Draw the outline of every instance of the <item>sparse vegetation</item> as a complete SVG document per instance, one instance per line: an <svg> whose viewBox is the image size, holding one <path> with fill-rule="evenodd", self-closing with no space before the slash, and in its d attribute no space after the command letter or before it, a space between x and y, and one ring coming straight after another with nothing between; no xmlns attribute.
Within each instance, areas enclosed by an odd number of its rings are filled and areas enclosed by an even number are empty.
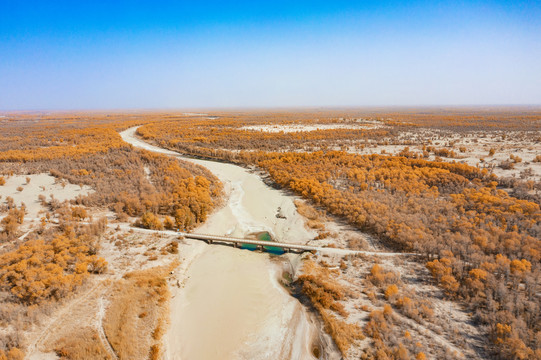
<svg viewBox="0 0 541 360"><path fill-rule="evenodd" d="M91 359L113 360L112 356L107 351L102 343L96 330L91 328L83 328L70 336L60 339L57 343L54 350L58 356L62 359L84 360Z"/></svg>
<svg viewBox="0 0 541 360"><path fill-rule="evenodd" d="M333 275L332 271L311 261L306 261L303 267L303 274L298 277L297 281L300 287L300 291L309 298L311 302L321 316L325 325L325 329L332 337L343 355L345 355L352 344L357 340L362 340L364 337L361 330L357 324L349 323L343 319L347 319L348 314L340 300L344 300L346 296L347 291L332 280ZM341 317L332 314L333 311Z"/></svg>
<svg viewBox="0 0 541 360"><path fill-rule="evenodd" d="M161 353L161 338L168 320L168 305L170 294L166 280L171 270L179 264L174 263L169 266L148 269L129 273L116 283L113 292L113 296L104 320L104 329L109 340L119 359L138 359L159 358ZM135 343L134 339L139 339Z"/></svg>

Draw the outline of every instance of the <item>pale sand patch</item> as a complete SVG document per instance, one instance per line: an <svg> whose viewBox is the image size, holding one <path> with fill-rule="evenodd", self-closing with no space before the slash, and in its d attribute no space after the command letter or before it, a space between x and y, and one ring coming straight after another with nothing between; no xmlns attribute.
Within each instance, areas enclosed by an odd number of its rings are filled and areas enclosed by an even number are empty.
<svg viewBox="0 0 541 360"><path fill-rule="evenodd" d="M305 124L277 125L251 125L238 128L241 130L260 131L270 133L277 133L282 132L286 133L301 132L307 132L319 130L348 129L354 129L358 130L367 129L375 129L383 126L378 123L368 123L365 122L357 124L315 124L311 125Z"/></svg>
<svg viewBox="0 0 541 360"><path fill-rule="evenodd" d="M388 141L392 143L393 141L404 142L403 144L385 145L369 144L362 148L354 145L347 150L352 153L364 155L384 153L390 155L397 155L407 146L411 152L422 154L422 145L429 145L439 149L446 148L452 150L457 154L456 158L439 157L441 161L462 163L479 168L486 168L499 177L514 177L537 181L541 181L541 163L533 162L536 156L541 155L541 142L532 140L536 137L534 132L504 131L481 131L461 133L428 129L421 129L414 131L406 131L399 134L398 139L389 138ZM510 160L511 155L520 157L522 161L514 164L514 169L503 169L499 166L502 162ZM436 156L432 154L426 160L435 160ZM496 151L494 155L489 155L490 148ZM522 175L523 171L531 171L531 173ZM459 151L462 146L466 152ZM506 136L505 140L501 136Z"/></svg>
<svg viewBox="0 0 541 360"><path fill-rule="evenodd" d="M39 211L43 209L38 199L39 195L44 195L49 201L51 193L55 199L61 201L70 200L75 198L80 195L85 196L93 191L90 187L86 186L81 187L77 185L71 184L66 181L64 188L60 182L56 183L57 179L49 174L41 173L43 174L25 175L15 175L10 177L4 176L6 180L6 184L0 187L0 194L2 197L0 203L5 204L7 196L13 198L16 205L19 206L24 202L27 211L26 218L33 219L37 218ZM26 184L26 177L30 178L30 183ZM22 187L24 191L18 191L17 187Z"/></svg>

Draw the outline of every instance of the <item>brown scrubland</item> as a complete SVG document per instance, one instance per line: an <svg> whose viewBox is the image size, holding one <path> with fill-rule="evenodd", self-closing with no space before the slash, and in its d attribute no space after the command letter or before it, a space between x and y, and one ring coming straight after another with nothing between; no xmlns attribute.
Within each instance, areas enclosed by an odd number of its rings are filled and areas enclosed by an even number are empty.
<svg viewBox="0 0 541 360"><path fill-rule="evenodd" d="M538 177L507 178L496 175L492 167L476 166L442 158L458 158L466 149L433 146L431 138L414 145L399 138L401 132L448 132L442 143L453 142L454 134L461 136L480 132L487 136L496 136L505 144L505 132L516 131L533 147L539 149L540 114L538 109L506 110L432 110L425 112L406 111L401 113L379 112L353 112L349 114L313 114L314 119L307 119L308 114L265 114L252 116L224 117L217 120L199 119L192 127L188 121L152 123L137 129L141 136L162 146L197 156L222 159L260 168L276 183L295 192L330 214L340 217L360 230L375 235L387 249L419 253L429 272L448 298L459 302L472 313L472 319L485 334L490 342L487 350L503 358L539 358L541 354L539 306L539 290L541 242L540 182ZM273 132L245 130L244 126L258 124L278 126L292 123L313 125L335 123L359 124L359 128L348 128L294 132ZM366 146L373 141L383 146L392 143L419 147L418 152L405 148L393 155L381 154L362 155L350 150L352 146ZM321 286L317 287L301 277L305 291L319 305L320 291L336 296L333 292ZM381 356L399 357L400 351L385 348L385 341L380 339ZM396 309L411 308L410 300L400 299L389 304ZM382 126L364 130L361 124L377 122ZM514 163L520 163L519 157L513 153L506 155ZM387 297L394 299L395 288L389 288ZM537 157L529 159L530 167Z"/></svg>
<svg viewBox="0 0 541 360"><path fill-rule="evenodd" d="M123 142L117 132L136 125L141 139L188 155L235 163L258 170L269 183L298 195L297 209L317 235L313 244L413 253L419 256L383 259L358 255L342 258L308 255L289 289L311 306L345 358L383 359L470 358L541 359L541 112L540 108L508 108L366 109L307 111L216 112L205 116L168 113L112 114L8 114L0 123L0 189L11 176L46 173L62 181L92 188L93 192L64 203L43 194L44 217L32 225L25 220L25 205L14 203L8 195L0 198L0 358L19 359L32 350L30 323L46 328L46 319L98 284L107 301L102 326L80 325L77 338L60 336L39 343L63 358L159 358L163 352L160 339L167 326L168 274L175 265L174 249L163 239L154 240L162 246L143 244L137 260L144 254L145 270L121 265L115 254L140 245L134 239L107 230L106 221L99 216L108 213L111 221L130 222L148 229L193 229L221 204L222 184L204 168L166 156L135 149ZM340 231L339 221L352 229Z"/></svg>
<svg viewBox="0 0 541 360"><path fill-rule="evenodd" d="M131 359L147 357L151 359L160 359L162 354L160 339L166 330L169 310L167 306L160 306L168 303L170 295L167 282L167 275L178 265L174 262L167 267L156 267L146 270L130 272L115 284L105 318L104 325L105 334L119 359ZM151 337L147 336L150 329Z"/></svg>
<svg viewBox="0 0 541 360"><path fill-rule="evenodd" d="M12 176L44 173L52 175L64 186L66 182L94 190L89 194L76 196L73 200L61 202L43 189L37 200L42 204L41 219L25 219L25 204L16 203L8 196L0 198L0 301L1 305L0 358L17 359L38 351L55 353L59 357L73 359L104 358L143 359L161 357L161 337L167 325L169 292L166 280L173 262L168 265L159 259L171 253L151 251L151 247L144 251L146 262L156 258L156 267L133 272L138 261L123 267L109 262L101 255L104 251L101 245L107 240L107 219L98 216L114 214L116 220L131 221L146 214L171 216L174 228L189 229L204 221L207 215L220 203L221 183L206 169L174 159L135 149L122 141L118 131L150 119L132 120L125 116L59 114L50 116L19 114L1 123L0 160L1 185ZM99 301L106 301L109 307L97 329L93 323L72 324L61 311L75 302L74 311L96 308ZM40 328L47 334L49 321L56 325L51 335L35 335L32 326ZM91 286L104 290L103 299L96 294L87 294L84 290ZM59 323L72 330L76 336L64 335ZM132 322L131 312L126 313L128 304L137 304L128 311L140 311ZM134 332L138 334L137 346L132 346ZM120 273L126 273L125 277L118 279ZM28 175L25 184L31 184ZM109 270L112 264L117 271Z"/></svg>

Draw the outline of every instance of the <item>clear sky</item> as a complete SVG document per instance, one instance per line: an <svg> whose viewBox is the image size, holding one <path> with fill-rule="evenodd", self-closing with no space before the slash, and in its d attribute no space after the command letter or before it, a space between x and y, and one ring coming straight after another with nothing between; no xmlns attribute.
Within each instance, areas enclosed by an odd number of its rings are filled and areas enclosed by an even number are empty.
<svg viewBox="0 0 541 360"><path fill-rule="evenodd" d="M541 104L541 1L345 1L339 0L285 1L111 1L38 1L0 0L0 110L98 109L130 109L237 107L353 106L379 105Z"/></svg>

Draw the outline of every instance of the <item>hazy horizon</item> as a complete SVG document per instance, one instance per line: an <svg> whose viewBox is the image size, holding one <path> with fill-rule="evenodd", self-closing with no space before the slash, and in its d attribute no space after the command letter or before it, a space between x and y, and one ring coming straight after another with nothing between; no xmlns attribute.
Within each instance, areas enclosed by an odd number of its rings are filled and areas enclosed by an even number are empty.
<svg viewBox="0 0 541 360"><path fill-rule="evenodd" d="M369 105L361 106L294 106L286 107L282 106L252 107L245 106L219 107L179 108L181 107L131 108L60 108L12 109L0 109L0 115L24 113L70 114L83 113L93 113L97 114L102 113L114 114L131 113L144 114L181 112L186 114L201 115L220 113L253 112L292 112L336 111L384 112L419 111L469 111L478 112L507 111L541 111L541 104L439 104L432 105L389 105L373 106Z"/></svg>
<svg viewBox="0 0 541 360"><path fill-rule="evenodd" d="M535 1L402 2L396 1L366 1L355 4L345 1L278 2L268 3L239 2L229 3L210 1L188 4L184 2L93 2L75 3L60 1L46 3L31 1L0 4L0 111L105 110L260 109L398 107L539 106L541 99L541 4Z"/></svg>

